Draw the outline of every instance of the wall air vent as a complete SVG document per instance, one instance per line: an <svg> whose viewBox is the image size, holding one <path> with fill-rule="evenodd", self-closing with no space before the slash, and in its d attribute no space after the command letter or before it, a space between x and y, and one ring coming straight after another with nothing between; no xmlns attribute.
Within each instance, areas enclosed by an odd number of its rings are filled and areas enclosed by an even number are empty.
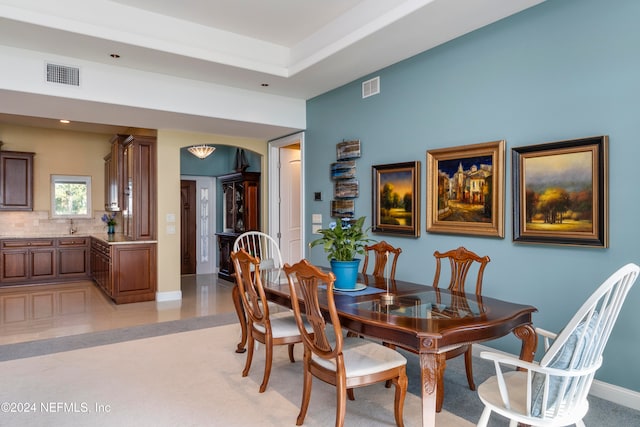
<svg viewBox="0 0 640 427"><path fill-rule="evenodd" d="M380 80L379 76L374 78L373 78L362 83L362 97L363 99L380 93Z"/></svg>
<svg viewBox="0 0 640 427"><path fill-rule="evenodd" d="M79 86L79 75L80 71L79 68L66 66L55 64L50 63L46 63L46 82L56 83L74 86Z"/></svg>

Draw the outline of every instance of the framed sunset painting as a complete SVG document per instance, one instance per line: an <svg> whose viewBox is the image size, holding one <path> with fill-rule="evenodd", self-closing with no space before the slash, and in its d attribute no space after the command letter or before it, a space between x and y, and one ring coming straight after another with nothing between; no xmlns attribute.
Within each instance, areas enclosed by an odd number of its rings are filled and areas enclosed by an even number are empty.
<svg viewBox="0 0 640 427"><path fill-rule="evenodd" d="M514 205L513 241L520 243L531 243L602 247L608 247L608 136L598 136L579 139L547 143L523 147L512 148L513 187Z"/></svg>
<svg viewBox="0 0 640 427"><path fill-rule="evenodd" d="M419 210L420 204L419 198L420 194L420 161L407 162L372 166L372 178L373 222L372 231L378 233L392 234L418 237L420 232L420 214Z"/></svg>

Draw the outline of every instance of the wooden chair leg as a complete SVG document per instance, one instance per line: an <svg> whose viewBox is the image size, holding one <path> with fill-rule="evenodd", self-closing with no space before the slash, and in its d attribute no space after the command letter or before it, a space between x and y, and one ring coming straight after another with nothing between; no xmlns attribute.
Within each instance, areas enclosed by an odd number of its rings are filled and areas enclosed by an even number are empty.
<svg viewBox="0 0 640 427"><path fill-rule="evenodd" d="M240 341L237 345L236 352L239 353L244 353L246 350L245 346L247 342L248 336L248 329L246 316L242 304L237 284L235 284L232 289L232 299L236 313L238 317L241 328L241 337Z"/></svg>
<svg viewBox="0 0 640 427"><path fill-rule="evenodd" d="M259 390L260 393L262 393L266 390L270 375L272 367L273 349L273 345L271 340L267 339L265 345L265 366L263 380Z"/></svg>
<svg viewBox="0 0 640 427"><path fill-rule="evenodd" d="M306 416L310 399L312 383L312 375L307 365L308 361L305 359L305 364L303 376L303 392L301 405L299 414L297 418L296 425L302 425Z"/></svg>
<svg viewBox="0 0 640 427"><path fill-rule="evenodd" d="M347 388L347 396L349 400L353 401L355 400L355 396L354 393L353 388L349 388L348 390Z"/></svg>
<svg viewBox="0 0 640 427"><path fill-rule="evenodd" d="M249 373L252 362L253 355L254 351L254 340L250 333L247 342L247 352L245 366L243 371L242 374L243 377L246 377Z"/></svg>
<svg viewBox="0 0 640 427"><path fill-rule="evenodd" d="M487 427L490 416L492 411L487 407L485 407L477 424L477 427Z"/></svg>
<svg viewBox="0 0 640 427"><path fill-rule="evenodd" d="M405 399L408 385L408 379L406 373L399 376L396 380L391 381L395 383L394 411L395 420L398 427L404 427L403 416L404 403Z"/></svg>
<svg viewBox="0 0 640 427"><path fill-rule="evenodd" d="M294 353L294 344L289 344L288 347L288 353L291 364L295 362Z"/></svg>
<svg viewBox="0 0 640 427"><path fill-rule="evenodd" d="M466 374L469 386L470 389L474 391L476 390L476 388L473 377L472 356L472 347L473 346L469 345L467 350L465 353L465 360Z"/></svg>
<svg viewBox="0 0 640 427"><path fill-rule="evenodd" d="M346 387L346 378L340 378L338 375L338 380L336 384L336 414L335 427L343 427L346 413L346 398L348 393Z"/></svg>

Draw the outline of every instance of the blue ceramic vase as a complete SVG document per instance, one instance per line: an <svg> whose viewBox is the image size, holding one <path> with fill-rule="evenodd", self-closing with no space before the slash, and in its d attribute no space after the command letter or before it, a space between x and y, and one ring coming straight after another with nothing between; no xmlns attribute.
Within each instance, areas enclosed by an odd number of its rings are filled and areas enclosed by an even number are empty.
<svg viewBox="0 0 640 427"><path fill-rule="evenodd" d="M351 290L356 288L356 283L359 269L360 259L356 259L349 261L343 261L331 260L330 262L332 271L336 278L334 285L334 289L340 289Z"/></svg>

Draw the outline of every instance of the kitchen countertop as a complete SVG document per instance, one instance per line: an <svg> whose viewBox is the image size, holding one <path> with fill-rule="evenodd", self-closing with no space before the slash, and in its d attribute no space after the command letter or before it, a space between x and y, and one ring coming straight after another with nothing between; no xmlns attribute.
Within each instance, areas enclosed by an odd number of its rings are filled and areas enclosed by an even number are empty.
<svg viewBox="0 0 640 427"><path fill-rule="evenodd" d="M42 239L65 238L75 238L73 237L81 238L90 237L98 239L110 245L131 244L140 244L157 243L157 240L133 240L119 232L112 235L105 233L100 233L98 234L55 234L49 235L27 236L6 236L0 237L0 239L6 240L13 239Z"/></svg>
<svg viewBox="0 0 640 427"><path fill-rule="evenodd" d="M121 233L116 233L111 235L107 234L95 234L90 236L92 237L101 240L106 243L111 245L128 244L140 244L157 243L157 240L134 240L126 236Z"/></svg>

